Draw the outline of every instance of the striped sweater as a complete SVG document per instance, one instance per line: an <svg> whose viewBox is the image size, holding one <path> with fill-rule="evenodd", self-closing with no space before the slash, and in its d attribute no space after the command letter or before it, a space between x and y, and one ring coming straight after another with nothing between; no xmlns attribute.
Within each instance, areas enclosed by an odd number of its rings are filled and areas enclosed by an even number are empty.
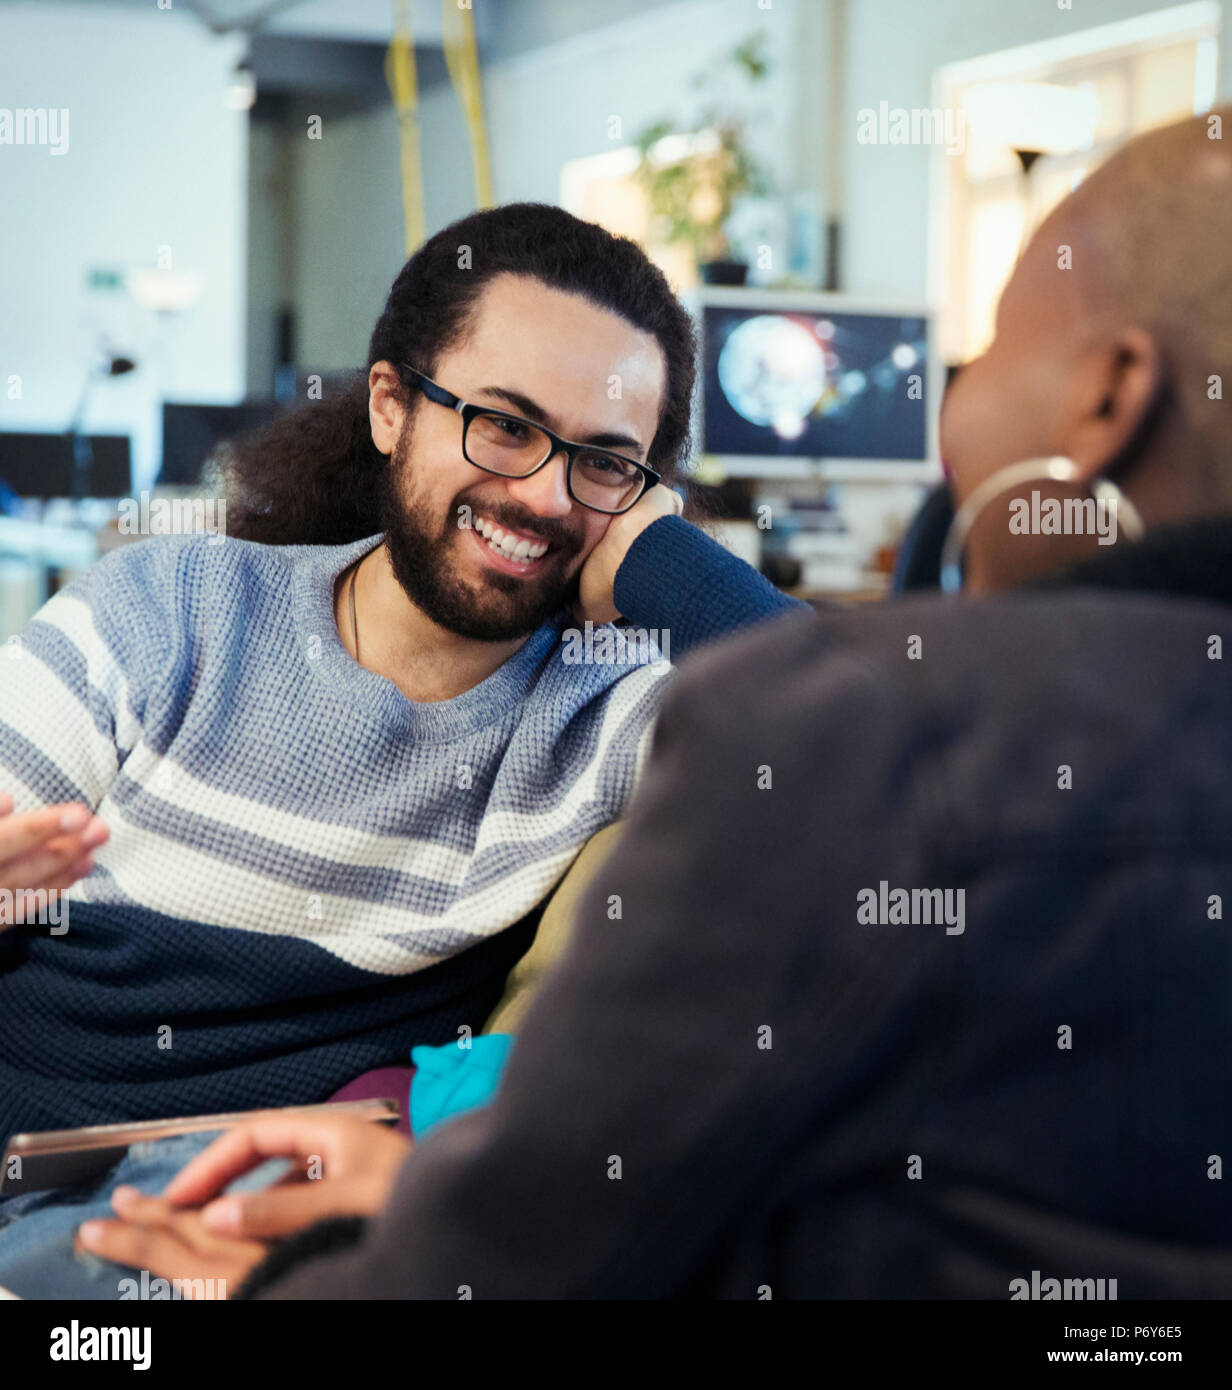
<svg viewBox="0 0 1232 1390"><path fill-rule="evenodd" d="M118 550L50 601L0 660L0 782L20 811L71 798L94 807L112 831L90 875L68 894L68 930L25 927L0 932L0 1132L320 1100L366 1069L405 1059L411 1045L453 1040L464 1025L478 1032L534 932L538 909L588 837L622 813L642 766L668 663L629 643L611 663L569 664L561 654L567 613L538 629L512 658L472 690L443 703L417 704L349 658L336 630L332 598L337 577L373 545L277 548L195 537L152 539ZM665 577L678 568L683 597L705 576L718 586L717 625L659 610L655 626L672 628L673 657L701 638L780 610L788 601L673 517L644 531L622 566L617 596L635 607L639 566L663 606Z"/></svg>

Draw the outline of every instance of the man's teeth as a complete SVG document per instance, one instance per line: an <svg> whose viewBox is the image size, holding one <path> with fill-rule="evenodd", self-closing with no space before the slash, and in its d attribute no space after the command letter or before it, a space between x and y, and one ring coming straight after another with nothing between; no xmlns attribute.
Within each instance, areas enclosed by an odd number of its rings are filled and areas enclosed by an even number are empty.
<svg viewBox="0 0 1232 1390"><path fill-rule="evenodd" d="M491 548L505 558L528 562L539 558L546 553L549 548L547 543L529 541L504 532L501 528L485 518L479 517L474 520L475 529L483 536Z"/></svg>

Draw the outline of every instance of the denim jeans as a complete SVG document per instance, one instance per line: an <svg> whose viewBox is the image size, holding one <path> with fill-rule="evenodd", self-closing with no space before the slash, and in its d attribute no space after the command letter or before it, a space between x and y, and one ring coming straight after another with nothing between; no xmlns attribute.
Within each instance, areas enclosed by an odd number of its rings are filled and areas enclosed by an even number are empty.
<svg viewBox="0 0 1232 1390"><path fill-rule="evenodd" d="M23 1298L113 1300L143 1296L137 1290L150 1286L138 1273L74 1248L75 1233L84 1220L115 1217L110 1198L117 1186L129 1185L148 1195L159 1195L175 1174L217 1137L217 1131L171 1137L132 1145L106 1176L92 1184L78 1188L27 1193L0 1199L0 1286ZM275 1158L230 1183L228 1191L252 1191L272 1184L288 1169L288 1162Z"/></svg>

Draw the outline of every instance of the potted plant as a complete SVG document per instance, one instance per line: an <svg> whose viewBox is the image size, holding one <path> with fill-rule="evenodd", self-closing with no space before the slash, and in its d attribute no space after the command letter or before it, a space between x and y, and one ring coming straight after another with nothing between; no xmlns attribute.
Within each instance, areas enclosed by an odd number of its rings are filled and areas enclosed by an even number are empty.
<svg viewBox="0 0 1232 1390"><path fill-rule="evenodd" d="M693 88L710 91L688 138L688 152L664 155L664 141L680 133L676 122L664 119L647 126L636 140L639 160L636 176L646 195L658 237L667 244L686 244L690 249L703 281L715 284L744 284L749 266L734 258L726 228L736 200L745 195L763 196L769 189L769 179L748 147L744 119L723 108L728 96L721 89L733 72L748 86L763 81L770 67L764 52L765 35L759 33L742 43L715 70L694 76Z"/></svg>

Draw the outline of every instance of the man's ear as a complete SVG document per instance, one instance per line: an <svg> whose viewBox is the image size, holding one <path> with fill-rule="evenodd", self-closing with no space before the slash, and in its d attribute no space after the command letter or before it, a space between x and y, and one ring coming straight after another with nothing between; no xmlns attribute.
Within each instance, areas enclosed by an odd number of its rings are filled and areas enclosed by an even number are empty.
<svg viewBox="0 0 1232 1390"><path fill-rule="evenodd" d="M1128 450L1144 426L1157 401L1163 384L1163 365L1158 345L1152 334L1140 329L1124 329L1109 343L1093 351L1082 368L1087 377L1081 397L1081 416L1072 423L1070 455L1084 479L1092 479L1107 470L1118 457Z"/></svg>
<svg viewBox="0 0 1232 1390"><path fill-rule="evenodd" d="M369 416L373 441L379 452L388 455L392 453L402 430L404 411L399 396L400 384L396 368L389 361L379 361L371 367L369 375Z"/></svg>

